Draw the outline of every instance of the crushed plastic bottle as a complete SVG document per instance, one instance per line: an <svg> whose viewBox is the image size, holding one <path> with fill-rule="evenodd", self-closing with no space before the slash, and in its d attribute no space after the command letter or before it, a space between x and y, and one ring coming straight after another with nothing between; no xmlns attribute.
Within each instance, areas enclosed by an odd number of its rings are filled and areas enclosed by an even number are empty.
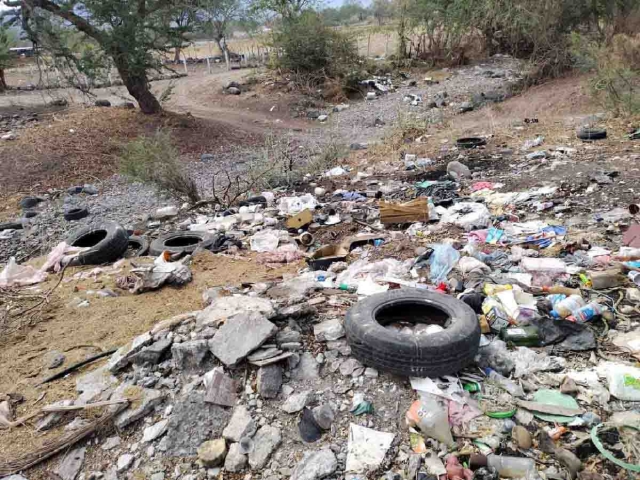
<svg viewBox="0 0 640 480"><path fill-rule="evenodd" d="M602 315L608 308L604 306L595 302L591 302L575 311L569 316L566 318L567 320L579 323L585 323L593 319L594 317Z"/></svg>
<svg viewBox="0 0 640 480"><path fill-rule="evenodd" d="M525 393L521 386L505 377L500 374L494 370L490 368L484 368L485 372L489 379L493 381L495 384L515 397L520 398L524 397Z"/></svg>
<svg viewBox="0 0 640 480"><path fill-rule="evenodd" d="M518 457L497 455L492 454L487 456L487 466L495 469L499 473L500 477L533 480L540 478L537 472L535 461L529 458Z"/></svg>
<svg viewBox="0 0 640 480"><path fill-rule="evenodd" d="M578 295L571 295L557 304L556 304L554 309L551 313L551 316L557 319L563 319L571 315L575 311L585 306L587 304L582 297Z"/></svg>
<svg viewBox="0 0 640 480"><path fill-rule="evenodd" d="M420 399L415 401L408 410L405 417L408 425L419 429L421 433L440 442L450 446L455 443L450 430L447 407L439 397L424 392L420 392Z"/></svg>

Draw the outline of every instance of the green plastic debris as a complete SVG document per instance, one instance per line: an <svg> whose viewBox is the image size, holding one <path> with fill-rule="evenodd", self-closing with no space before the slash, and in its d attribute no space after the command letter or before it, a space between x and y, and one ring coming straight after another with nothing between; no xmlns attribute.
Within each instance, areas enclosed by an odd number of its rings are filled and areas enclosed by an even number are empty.
<svg viewBox="0 0 640 480"><path fill-rule="evenodd" d="M580 408L576 400L572 397L555 390L551 390L543 389L536 392L533 397L533 401L544 404L576 409ZM569 423L576 417L540 413L533 411L534 416L544 421L560 423Z"/></svg>
<svg viewBox="0 0 640 480"><path fill-rule="evenodd" d="M486 412L485 411L485 415L491 418L500 419L504 419L513 417L517 412L517 408L513 408L515 409L508 411Z"/></svg>
<svg viewBox="0 0 640 480"><path fill-rule="evenodd" d="M598 429L606 425L607 424L600 424L593 427L591 431L591 440L594 445L598 450L606 459L623 468L627 470L640 473L640 465L636 465L627 463L615 457L608 451L604 447L598 436ZM631 426L620 426L617 428L629 428L638 431L640 431L638 428Z"/></svg>
<svg viewBox="0 0 640 480"><path fill-rule="evenodd" d="M374 412L373 404L368 401L364 401L351 410L351 414L352 413L357 416L364 414L368 414Z"/></svg>
<svg viewBox="0 0 640 480"><path fill-rule="evenodd" d="M475 382L471 382L469 383L465 383L463 386L464 390L471 393L479 392L481 388L479 383Z"/></svg>

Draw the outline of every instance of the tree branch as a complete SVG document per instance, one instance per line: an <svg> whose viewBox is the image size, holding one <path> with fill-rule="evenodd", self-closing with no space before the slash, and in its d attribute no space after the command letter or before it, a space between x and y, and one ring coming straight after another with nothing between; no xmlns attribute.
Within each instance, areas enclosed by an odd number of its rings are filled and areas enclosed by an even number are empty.
<svg viewBox="0 0 640 480"><path fill-rule="evenodd" d="M40 8L51 13L56 16L68 21L74 25L78 30L86 34L102 44L102 32L93 26L86 20L72 11L63 9L59 6L48 0L23 0L19 3L26 5L32 9ZM5 1L5 6L12 2Z"/></svg>

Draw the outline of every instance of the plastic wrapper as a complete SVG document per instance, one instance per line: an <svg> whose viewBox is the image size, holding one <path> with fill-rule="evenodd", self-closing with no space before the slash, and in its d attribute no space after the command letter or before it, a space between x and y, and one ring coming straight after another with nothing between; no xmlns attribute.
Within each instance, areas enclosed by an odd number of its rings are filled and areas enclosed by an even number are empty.
<svg viewBox="0 0 640 480"><path fill-rule="evenodd" d="M445 244L437 244L432 247L434 251L433 252L429 259L430 267L430 279L435 283L439 283L445 281L448 275L460 259L460 255L458 251L454 249L451 245Z"/></svg>
<svg viewBox="0 0 640 480"><path fill-rule="evenodd" d="M420 393L420 399L413 403L406 414L406 418L407 424L411 427L417 428L422 434L427 436L447 445L453 445L454 441L451 432L448 420L448 407L446 401L430 394L424 393Z"/></svg>
<svg viewBox="0 0 640 480"><path fill-rule="evenodd" d="M453 224L467 231L470 231L475 229L489 227L491 224L491 216L489 211L484 204L468 202L462 202L454 205L448 209L441 219L441 224Z"/></svg>

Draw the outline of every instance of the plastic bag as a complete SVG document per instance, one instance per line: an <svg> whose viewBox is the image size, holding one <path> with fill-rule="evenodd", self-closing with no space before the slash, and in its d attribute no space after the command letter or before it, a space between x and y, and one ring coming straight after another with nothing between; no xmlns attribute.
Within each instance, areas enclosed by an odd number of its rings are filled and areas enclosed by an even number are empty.
<svg viewBox="0 0 640 480"><path fill-rule="evenodd" d="M620 364L616 364L614 368L609 368L607 372L607 377L609 385L609 390L612 395L620 400L629 401L640 401L640 369L633 367Z"/></svg>
<svg viewBox="0 0 640 480"><path fill-rule="evenodd" d="M415 401L408 410L405 417L407 424L420 430L420 432L427 436L447 445L452 445L454 442L451 432L448 420L448 406L446 401L428 393L420 393L420 399Z"/></svg>
<svg viewBox="0 0 640 480"><path fill-rule="evenodd" d="M460 258L460 253L450 245L446 244L437 244L432 246L433 250L434 250L429 260L430 266L430 279L435 283L439 283L445 281L448 275L458 262Z"/></svg>
<svg viewBox="0 0 640 480"><path fill-rule="evenodd" d="M448 209L441 219L441 224L453 224L467 231L491 226L490 212L484 204L469 202L462 202L454 205Z"/></svg>
<svg viewBox="0 0 640 480"><path fill-rule="evenodd" d="M272 252L276 250L278 246L279 242L279 237L274 231L270 230L264 230L257 233L250 238L250 247L252 251L261 252Z"/></svg>
<svg viewBox="0 0 640 480"><path fill-rule="evenodd" d="M278 208L281 214L296 214L306 209L314 210L317 205L317 202L314 196L310 194L306 194L298 197L284 197L279 199Z"/></svg>

